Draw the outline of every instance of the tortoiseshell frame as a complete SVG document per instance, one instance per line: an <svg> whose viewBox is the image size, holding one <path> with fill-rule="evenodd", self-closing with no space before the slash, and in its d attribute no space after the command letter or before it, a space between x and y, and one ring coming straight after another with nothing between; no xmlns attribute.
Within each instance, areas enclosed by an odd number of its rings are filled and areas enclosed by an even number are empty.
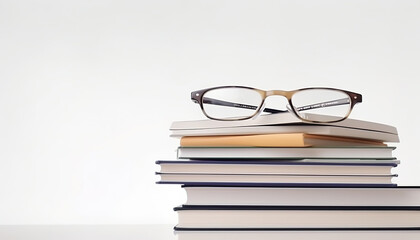
<svg viewBox="0 0 420 240"><path fill-rule="evenodd" d="M329 123L338 122L348 118L355 104L362 102L362 95L360 94L344 90L333 88L322 87L318 87L304 88L290 91L280 90L269 90L267 91L250 87L242 86L220 86L218 87L208 88L191 92L191 100L194 102L199 104L202 111L207 118L215 120L229 121L236 120L243 120L250 119L254 117L260 113L265 100L267 97L277 95L286 97L288 102L291 107L292 112L300 119L305 122L322 123ZM350 109L346 116L340 119L331 121L317 121L305 119L300 117L292 103L292 96L296 93L303 90L310 90L312 89L318 89L333 90L343 92L349 96L351 102ZM203 105L203 95L208 91L221 88L242 88L256 91L260 94L262 99L261 103L258 107L253 115L246 117L242 118L228 119L222 119L214 118L208 115L205 111Z"/></svg>

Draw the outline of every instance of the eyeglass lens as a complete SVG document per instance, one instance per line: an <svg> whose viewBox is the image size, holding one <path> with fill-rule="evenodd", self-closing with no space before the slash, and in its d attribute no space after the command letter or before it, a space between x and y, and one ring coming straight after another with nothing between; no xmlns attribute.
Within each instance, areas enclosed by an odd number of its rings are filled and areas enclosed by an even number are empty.
<svg viewBox="0 0 420 240"><path fill-rule="evenodd" d="M263 100L259 92L251 89L243 88L220 88L207 91L203 96L203 110L209 117L217 119L233 119L231 120L247 118L254 115L257 111Z"/></svg>
<svg viewBox="0 0 420 240"><path fill-rule="evenodd" d="M351 110L351 100L349 96L344 92L336 90L326 89L306 89L295 93L292 97L291 101L294 108L299 117L303 119L314 121L338 121L346 117Z"/></svg>

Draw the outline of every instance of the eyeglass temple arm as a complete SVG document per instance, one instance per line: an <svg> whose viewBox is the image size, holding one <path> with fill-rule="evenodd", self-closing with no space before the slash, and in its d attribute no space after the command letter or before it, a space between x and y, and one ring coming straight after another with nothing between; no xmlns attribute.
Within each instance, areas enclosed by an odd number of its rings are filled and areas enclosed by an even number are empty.
<svg viewBox="0 0 420 240"><path fill-rule="evenodd" d="M340 99L324 102L308 105L300 107L295 110L299 111L303 111L320 108L350 104L350 100L347 98L344 98ZM244 104L225 101L205 97L204 99L203 97L203 103L217 105L231 107L241 108L255 110L259 107L257 106ZM269 108L265 108L264 107L263 112L272 113L278 113L289 112L286 110L281 110ZM197 103L199 102L192 98L193 102Z"/></svg>
<svg viewBox="0 0 420 240"><path fill-rule="evenodd" d="M343 99L340 99L324 102L317 103L309 105L303 106L296 108L297 111L304 111L313 109L329 107L333 106L337 106L342 105L349 104L351 103L350 99L346 98L341 98Z"/></svg>

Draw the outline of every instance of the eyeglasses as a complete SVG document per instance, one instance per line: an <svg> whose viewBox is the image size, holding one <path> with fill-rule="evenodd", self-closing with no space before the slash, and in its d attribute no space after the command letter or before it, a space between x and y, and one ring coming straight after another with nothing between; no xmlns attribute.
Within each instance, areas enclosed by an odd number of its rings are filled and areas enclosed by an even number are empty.
<svg viewBox="0 0 420 240"><path fill-rule="evenodd" d="M205 116L211 119L228 121L249 119L259 115L261 112L274 113L291 112L300 119L306 122L325 123L329 123L341 121L347 118L351 112L355 104L362 102L362 95L354 92L331 88L305 88L291 91L277 90L266 91L249 87L239 86L223 86L193 91L191 94L191 101L199 104ZM264 108L264 102L267 97L275 95L283 96L287 98L288 102L287 110L283 110L268 108Z"/></svg>

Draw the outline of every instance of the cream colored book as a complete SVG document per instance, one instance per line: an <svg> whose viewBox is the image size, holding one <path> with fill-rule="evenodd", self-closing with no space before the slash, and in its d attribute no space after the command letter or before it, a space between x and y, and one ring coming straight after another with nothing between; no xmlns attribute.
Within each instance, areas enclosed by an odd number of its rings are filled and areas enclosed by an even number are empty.
<svg viewBox="0 0 420 240"><path fill-rule="evenodd" d="M180 146L183 147L303 147L326 146L387 146L382 142L363 139L317 135L302 133L280 133L276 134L266 134L244 135L233 135L211 136L185 136L180 139Z"/></svg>

